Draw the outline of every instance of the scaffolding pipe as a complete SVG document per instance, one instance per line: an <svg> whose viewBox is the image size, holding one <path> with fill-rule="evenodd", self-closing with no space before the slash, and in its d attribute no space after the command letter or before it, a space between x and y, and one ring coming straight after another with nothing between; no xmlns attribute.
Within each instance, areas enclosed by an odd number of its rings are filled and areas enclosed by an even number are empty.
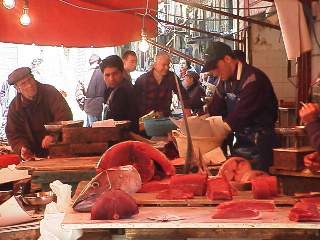
<svg viewBox="0 0 320 240"><path fill-rule="evenodd" d="M277 30L281 30L280 27L280 26L265 22L250 18L236 15L234 14L218 10L208 6L197 3L197 1L193 0L173 0L173 1L187 5L193 7L198 8L203 10L212 12L226 16L230 17L231 18L237 19L251 23L259 25L266 27L272 28Z"/></svg>
<svg viewBox="0 0 320 240"><path fill-rule="evenodd" d="M191 27L182 25L176 23L170 22L165 20L157 19L157 21L170 25L186 29L191 30L197 32L198 32L209 35L216 37L225 39L237 42L242 42L242 40L236 39L232 37L228 36L225 36L221 34L217 33L210 32L196 28Z"/></svg>
<svg viewBox="0 0 320 240"><path fill-rule="evenodd" d="M150 39L146 39L147 42L154 46L163 50L167 52L172 53L178 56L196 64L203 65L204 65L205 62L199 59L194 58L190 56L172 48L165 46L155 42L154 41Z"/></svg>

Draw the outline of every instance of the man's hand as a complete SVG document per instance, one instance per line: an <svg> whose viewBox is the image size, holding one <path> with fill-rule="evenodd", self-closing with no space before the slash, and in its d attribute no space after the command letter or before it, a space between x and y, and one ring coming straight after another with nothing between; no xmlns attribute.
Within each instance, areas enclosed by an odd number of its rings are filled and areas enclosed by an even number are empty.
<svg viewBox="0 0 320 240"><path fill-rule="evenodd" d="M43 138L42 143L42 148L46 149L50 146L49 145L55 142L55 138L54 137L50 135L47 135Z"/></svg>
<svg viewBox="0 0 320 240"><path fill-rule="evenodd" d="M315 121L320 118L319 117L320 109L318 104L312 103L307 103L300 109L299 113L300 117L303 122L303 123L307 124Z"/></svg>
<svg viewBox="0 0 320 240"><path fill-rule="evenodd" d="M312 171L319 171L320 169L320 154L318 152L314 152L310 154L307 154L304 158L304 163L305 167L306 167Z"/></svg>
<svg viewBox="0 0 320 240"><path fill-rule="evenodd" d="M25 161L35 160L34 159L34 154L26 147L22 147L21 150L20 154L22 159Z"/></svg>

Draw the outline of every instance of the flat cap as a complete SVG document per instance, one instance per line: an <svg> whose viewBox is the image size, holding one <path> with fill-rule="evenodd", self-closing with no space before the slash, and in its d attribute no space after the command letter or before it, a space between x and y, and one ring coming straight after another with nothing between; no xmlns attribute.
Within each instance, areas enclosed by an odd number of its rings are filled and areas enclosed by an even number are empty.
<svg viewBox="0 0 320 240"><path fill-rule="evenodd" d="M32 75L31 69L28 67L22 67L13 71L8 77L8 81L9 85L13 85L17 83L19 81L23 79L29 75Z"/></svg>
<svg viewBox="0 0 320 240"><path fill-rule="evenodd" d="M204 68L203 67L202 72L207 72L215 69L218 61L227 55L232 56L233 56L233 52L230 46L222 42L212 42L208 47L205 54L205 60L206 60Z"/></svg>

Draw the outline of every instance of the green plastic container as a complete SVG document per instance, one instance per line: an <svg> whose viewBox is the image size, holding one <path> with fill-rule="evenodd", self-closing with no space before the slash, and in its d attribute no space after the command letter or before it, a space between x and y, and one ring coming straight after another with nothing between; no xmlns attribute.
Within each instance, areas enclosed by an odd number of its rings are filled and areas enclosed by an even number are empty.
<svg viewBox="0 0 320 240"><path fill-rule="evenodd" d="M144 128L147 135L151 137L154 136L165 136L170 132L173 130L177 129L177 126L168 118L160 118L158 119L150 119L144 120Z"/></svg>

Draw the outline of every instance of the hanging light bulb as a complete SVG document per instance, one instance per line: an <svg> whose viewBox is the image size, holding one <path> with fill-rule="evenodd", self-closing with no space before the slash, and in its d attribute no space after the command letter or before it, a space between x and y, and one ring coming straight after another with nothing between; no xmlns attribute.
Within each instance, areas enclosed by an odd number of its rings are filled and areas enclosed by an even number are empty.
<svg viewBox="0 0 320 240"><path fill-rule="evenodd" d="M3 4L5 8L10 9L14 8L15 6L15 0L3 0Z"/></svg>
<svg viewBox="0 0 320 240"><path fill-rule="evenodd" d="M20 23L24 26L28 26L31 22L30 15L29 17L28 11L29 9L26 5L23 9L23 13L20 18Z"/></svg>
<svg viewBox="0 0 320 240"><path fill-rule="evenodd" d="M139 44L139 50L143 52L147 52L149 48L149 43L147 41L147 37L144 31L144 29L142 29L141 36L142 36L141 40Z"/></svg>
<svg viewBox="0 0 320 240"><path fill-rule="evenodd" d="M147 52L149 48L149 44L144 36L139 44L139 50L143 52Z"/></svg>

